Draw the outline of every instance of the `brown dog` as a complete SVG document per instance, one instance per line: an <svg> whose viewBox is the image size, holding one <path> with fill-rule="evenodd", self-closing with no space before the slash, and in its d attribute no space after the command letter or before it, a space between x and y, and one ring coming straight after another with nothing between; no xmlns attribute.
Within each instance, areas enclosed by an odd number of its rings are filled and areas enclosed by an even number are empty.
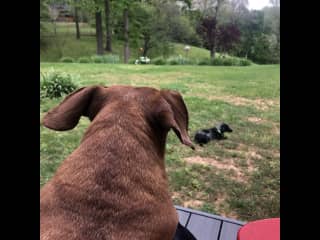
<svg viewBox="0 0 320 240"><path fill-rule="evenodd" d="M160 90L144 87L116 86L111 87L93 86L79 89L66 97L62 103L47 113L43 120L43 125L49 128L60 131L72 129L76 126L81 116L86 116L92 121L85 133L80 145L61 165L54 176L40 191L40 240L138 240L172 240L178 223L178 217L169 193L164 160L166 138L169 130L172 128L182 143L193 148L191 141L187 132L188 126L188 112L181 95L177 92L169 90Z"/></svg>

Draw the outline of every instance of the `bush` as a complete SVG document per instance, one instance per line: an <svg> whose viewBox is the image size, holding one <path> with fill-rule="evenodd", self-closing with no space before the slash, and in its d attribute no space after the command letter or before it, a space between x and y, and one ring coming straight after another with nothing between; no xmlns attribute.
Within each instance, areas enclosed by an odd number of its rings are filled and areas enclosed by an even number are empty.
<svg viewBox="0 0 320 240"><path fill-rule="evenodd" d="M78 60L79 63L89 63L92 61L87 57L80 57Z"/></svg>
<svg viewBox="0 0 320 240"><path fill-rule="evenodd" d="M170 65L178 65L179 64L177 60L178 59L170 58L167 60L167 63Z"/></svg>
<svg viewBox="0 0 320 240"><path fill-rule="evenodd" d="M179 56L173 57L168 58L167 62L171 65L189 65L196 64L191 59L183 57L180 54Z"/></svg>
<svg viewBox="0 0 320 240"><path fill-rule="evenodd" d="M239 66L250 66L252 64L250 60L246 59L240 59L239 62Z"/></svg>
<svg viewBox="0 0 320 240"><path fill-rule="evenodd" d="M103 56L92 56L91 58L94 63L104 63L104 59Z"/></svg>
<svg viewBox="0 0 320 240"><path fill-rule="evenodd" d="M73 82L73 78L70 74L66 74L53 71L50 71L46 74L42 74L40 80L40 93L41 93L40 97L44 98L46 97L51 98L55 98L63 96L64 94L68 94L72 92L77 89L77 85Z"/></svg>
<svg viewBox="0 0 320 240"><path fill-rule="evenodd" d="M121 62L120 61L120 57L118 55L108 54L109 55L104 55L103 57L104 63L113 63L113 64Z"/></svg>
<svg viewBox="0 0 320 240"><path fill-rule="evenodd" d="M223 58L221 63L223 64L221 65L228 66L233 66L237 65L237 60L233 58Z"/></svg>
<svg viewBox="0 0 320 240"><path fill-rule="evenodd" d="M211 64L211 60L208 58L203 58L205 59L200 59L198 63L198 65L210 65Z"/></svg>
<svg viewBox="0 0 320 240"><path fill-rule="evenodd" d="M160 57L156 58L150 62L156 65L165 65L166 63L165 59L163 57Z"/></svg>
<svg viewBox="0 0 320 240"><path fill-rule="evenodd" d="M211 60L211 65L220 66L247 66L251 65L251 61L248 61L250 60L240 58L227 56L222 57L218 56L220 57L216 57L212 62Z"/></svg>
<svg viewBox="0 0 320 240"><path fill-rule="evenodd" d="M212 60L210 60L210 64L216 66L223 66L224 65L224 61L223 58L219 57L216 57Z"/></svg>
<svg viewBox="0 0 320 240"><path fill-rule="evenodd" d="M71 63L75 62L74 58L70 57L62 57L60 60L60 62L69 63Z"/></svg>
<svg viewBox="0 0 320 240"><path fill-rule="evenodd" d="M110 54L101 56L97 55L91 57L91 58L94 63L111 63L115 64L116 63L120 63L120 57L117 55Z"/></svg>

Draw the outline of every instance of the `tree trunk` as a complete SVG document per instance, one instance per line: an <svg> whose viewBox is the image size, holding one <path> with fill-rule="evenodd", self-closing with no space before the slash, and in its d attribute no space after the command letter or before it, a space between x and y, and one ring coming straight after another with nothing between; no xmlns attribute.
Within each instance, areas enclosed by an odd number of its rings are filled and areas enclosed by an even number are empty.
<svg viewBox="0 0 320 240"><path fill-rule="evenodd" d="M145 36L144 39L143 55L145 57L146 57L147 53L150 48L149 41L150 43L150 37L149 36Z"/></svg>
<svg viewBox="0 0 320 240"><path fill-rule="evenodd" d="M210 50L210 56L212 60L215 58L215 53L216 53L214 45Z"/></svg>
<svg viewBox="0 0 320 240"><path fill-rule="evenodd" d="M54 32L55 37L57 33L56 28L56 23L53 19L54 31Z"/></svg>
<svg viewBox="0 0 320 240"><path fill-rule="evenodd" d="M216 24L215 25L213 30L214 32L213 40L211 49L210 50L210 54L212 61L215 58L217 38L218 31L217 33L218 25L218 16L221 5L223 1L224 0L217 0L217 4L215 8L215 16L214 16Z"/></svg>
<svg viewBox="0 0 320 240"><path fill-rule="evenodd" d="M97 55L103 55L104 52L103 47L103 40L102 23L102 18L101 11L95 13L96 25L96 32L97 50Z"/></svg>
<svg viewBox="0 0 320 240"><path fill-rule="evenodd" d="M78 7L75 7L75 18L76 32L76 39L80 39L80 35L79 20L78 11Z"/></svg>
<svg viewBox="0 0 320 240"><path fill-rule="evenodd" d="M112 48L111 41L112 37L111 36L110 17L110 0L105 0L105 7L106 23L106 46L105 50L111 52L112 52Z"/></svg>
<svg viewBox="0 0 320 240"><path fill-rule="evenodd" d="M129 24L128 13L128 9L124 9L123 15L124 21L124 63L128 63L129 55L129 33L128 35L129 29Z"/></svg>

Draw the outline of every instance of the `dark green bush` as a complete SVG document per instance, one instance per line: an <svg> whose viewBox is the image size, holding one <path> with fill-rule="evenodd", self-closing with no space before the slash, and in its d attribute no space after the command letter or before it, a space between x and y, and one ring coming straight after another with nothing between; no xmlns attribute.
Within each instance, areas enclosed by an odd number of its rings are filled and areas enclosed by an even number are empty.
<svg viewBox="0 0 320 240"><path fill-rule="evenodd" d="M219 57L216 57L212 60L210 60L210 64L216 66L223 66L224 65L224 61L223 58Z"/></svg>
<svg viewBox="0 0 320 240"><path fill-rule="evenodd" d="M203 58L205 59L200 59L198 63L198 65L210 65L211 64L211 60L208 58Z"/></svg>
<svg viewBox="0 0 320 240"><path fill-rule="evenodd" d="M60 60L60 62L69 63L71 63L75 62L74 58L70 57L62 57Z"/></svg>
<svg viewBox="0 0 320 240"><path fill-rule="evenodd" d="M179 63L177 59L168 59L167 61L169 65L178 65Z"/></svg>
<svg viewBox="0 0 320 240"><path fill-rule="evenodd" d="M68 94L72 92L77 89L77 85L73 82L73 78L70 74L66 74L53 71L41 75L40 84L40 89L41 97L44 98L46 97L51 98L55 98L63 96L64 94Z"/></svg>
<svg viewBox="0 0 320 240"><path fill-rule="evenodd" d="M171 65L192 65L196 63L192 60L188 58L182 57L184 56L178 55L180 56L173 56L167 59L167 63Z"/></svg>
<svg viewBox="0 0 320 240"><path fill-rule="evenodd" d="M103 58L103 62L106 63L111 63L115 64L116 63L120 63L120 57L118 55L108 54L109 55L104 55Z"/></svg>
<svg viewBox="0 0 320 240"><path fill-rule="evenodd" d="M246 59L240 59L239 61L239 65L242 66L250 66L252 64L250 60Z"/></svg>
<svg viewBox="0 0 320 240"><path fill-rule="evenodd" d="M162 57L157 57L159 58L155 58L154 60L151 60L151 64L152 63L156 65L165 65L166 63L165 59Z"/></svg>
<svg viewBox="0 0 320 240"><path fill-rule="evenodd" d="M79 63L89 63L92 61L87 57L80 57L78 60Z"/></svg>
<svg viewBox="0 0 320 240"><path fill-rule="evenodd" d="M94 63L104 63L104 59L103 56L92 56L91 58Z"/></svg>

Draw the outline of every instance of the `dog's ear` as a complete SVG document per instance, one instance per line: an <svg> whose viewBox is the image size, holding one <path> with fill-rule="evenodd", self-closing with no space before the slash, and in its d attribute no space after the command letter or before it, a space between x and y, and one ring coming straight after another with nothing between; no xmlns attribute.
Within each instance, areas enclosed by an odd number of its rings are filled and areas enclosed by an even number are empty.
<svg viewBox="0 0 320 240"><path fill-rule="evenodd" d="M93 86L89 87L84 87L77 90L67 96L60 104L49 111L47 113L44 117L42 122L45 127L55 130L59 131L63 131L73 129L78 123L81 116L87 116L92 120L97 112L97 108L96 104L91 104L93 97L99 88L103 88L100 86Z"/></svg>
<svg viewBox="0 0 320 240"><path fill-rule="evenodd" d="M160 92L162 97L166 102L162 105L166 105L160 112L159 116L161 120L160 120L163 126L169 129L173 129L175 133L182 143L194 149L192 142L188 133L188 112L185 104L181 95L177 91L169 90L161 90Z"/></svg>

